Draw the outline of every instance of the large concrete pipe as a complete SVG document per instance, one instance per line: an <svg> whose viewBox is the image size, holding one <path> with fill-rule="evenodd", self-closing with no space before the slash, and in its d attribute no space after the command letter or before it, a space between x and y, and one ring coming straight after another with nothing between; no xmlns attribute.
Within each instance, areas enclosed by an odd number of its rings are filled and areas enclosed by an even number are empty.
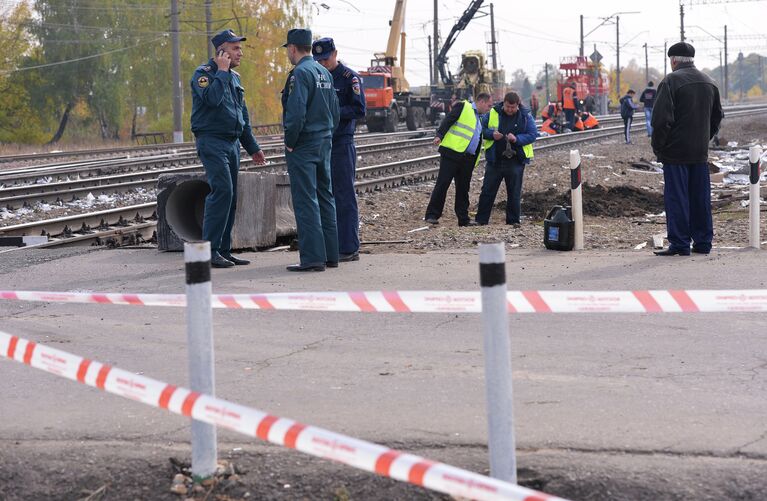
<svg viewBox="0 0 767 501"><path fill-rule="evenodd" d="M242 172L238 177L238 195L236 219L232 234L232 249L254 249L273 246L276 242L278 236L291 236L296 234L295 223L290 196L289 183L286 174L267 174ZM209 186L204 175L186 174L172 174L161 176L158 182L158 249L166 251L183 251L183 242L200 240L202 236L202 227L205 199L210 190Z"/></svg>

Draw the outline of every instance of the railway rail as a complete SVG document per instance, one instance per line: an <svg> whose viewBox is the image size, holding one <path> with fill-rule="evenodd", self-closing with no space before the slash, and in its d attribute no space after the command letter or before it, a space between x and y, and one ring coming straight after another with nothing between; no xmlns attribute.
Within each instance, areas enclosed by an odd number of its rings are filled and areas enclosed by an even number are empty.
<svg viewBox="0 0 767 501"><path fill-rule="evenodd" d="M156 224L155 201L111 209L73 215L14 225L0 228L0 235L48 235L51 241L34 247L51 247L65 245L80 245L88 243L137 243L150 238ZM435 178L439 170L439 155L434 154L405 160L357 168L357 192L366 192L397 187ZM85 185L64 191L52 191L23 195L17 187L14 195L7 197L8 188L0 190L0 204L4 205L10 202L20 203L27 197L26 201L55 196L59 198L100 188L105 188L117 191L155 184L160 173L201 171L201 165L189 165L184 167L172 167L160 172L156 170L140 173L131 173L78 180ZM536 151L558 148L589 141L622 134L623 126L615 126L564 135L539 138L536 144ZM728 111L727 117L736 117L766 112L767 108ZM275 169L284 166L284 162L264 166L246 165L243 170ZM416 145L430 145L431 138L418 138ZM400 149L412 148L414 144L399 144ZM632 128L639 130L645 127L643 123L637 123ZM385 143L385 151L393 150L394 146ZM133 180L131 176L146 176L145 179ZM90 181L107 184L86 185Z"/></svg>

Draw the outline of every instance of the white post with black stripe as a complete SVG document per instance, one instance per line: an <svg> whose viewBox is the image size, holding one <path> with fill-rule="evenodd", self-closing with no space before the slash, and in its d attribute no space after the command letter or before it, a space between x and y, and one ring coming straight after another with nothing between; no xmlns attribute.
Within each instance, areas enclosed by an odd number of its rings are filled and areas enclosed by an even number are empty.
<svg viewBox="0 0 767 501"><path fill-rule="evenodd" d="M750 174L749 178L750 182L750 197L749 201L750 215L749 219L750 223L750 246L759 250L761 246L760 239L760 179L761 175L760 168L760 160L762 153L760 146L751 146L749 153Z"/></svg>
<svg viewBox="0 0 767 501"><path fill-rule="evenodd" d="M511 353L507 304L507 290L505 266L505 248L503 243L479 245L480 267L480 278L482 305L482 317L485 359L486 401L488 421L488 444L490 459L490 473L493 478L515 483L517 479L515 440L513 421L513 407Z"/></svg>
<svg viewBox="0 0 767 501"><path fill-rule="evenodd" d="M570 150L571 196L571 202L574 225L574 250L583 250L584 246L583 223L582 194L582 177L581 158L578 150Z"/></svg>
<svg viewBox="0 0 767 501"><path fill-rule="evenodd" d="M186 277L186 295L187 343L189 366L190 390L215 396L214 360L211 296L212 292L211 275L211 256L210 243L205 241L184 243L184 250ZM212 476L216 472L217 462L216 426L192 419L191 427L192 435L192 474L195 480L201 480Z"/></svg>

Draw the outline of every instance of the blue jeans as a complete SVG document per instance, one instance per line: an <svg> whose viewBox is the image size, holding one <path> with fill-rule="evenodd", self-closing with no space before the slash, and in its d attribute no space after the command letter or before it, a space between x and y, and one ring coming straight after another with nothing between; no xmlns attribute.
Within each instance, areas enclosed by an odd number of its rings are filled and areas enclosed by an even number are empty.
<svg viewBox="0 0 767 501"><path fill-rule="evenodd" d="M211 190L205 201L202 235L203 240L209 241L212 255L219 253L228 254L231 250L231 233L235 218L237 191L237 180L240 157L240 144L238 139L229 140L209 135L204 135L196 138L197 153L202 162Z"/></svg>
<svg viewBox="0 0 767 501"><path fill-rule="evenodd" d="M704 163L698 164L663 164L664 182L664 200L669 248L679 250L689 250L691 241L696 250L707 252L711 250L713 235L713 226L710 197L710 178L708 165Z"/></svg>
<svg viewBox="0 0 767 501"><path fill-rule="evenodd" d="M521 193L524 170L525 166L517 162L500 164L487 162L475 221L480 224L488 224L493 205L501 182L505 181L507 194L506 217L506 224L520 224L521 212Z"/></svg>
<svg viewBox="0 0 767 501"><path fill-rule="evenodd" d="M646 107L645 106L644 111L646 122L646 128L648 137L651 137L653 129L652 130L651 121L653 107L648 108Z"/></svg>

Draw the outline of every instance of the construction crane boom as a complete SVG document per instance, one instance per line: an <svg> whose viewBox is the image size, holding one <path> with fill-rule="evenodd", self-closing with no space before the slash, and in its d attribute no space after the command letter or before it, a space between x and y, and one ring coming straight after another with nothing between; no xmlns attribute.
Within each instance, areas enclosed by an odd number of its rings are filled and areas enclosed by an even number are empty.
<svg viewBox="0 0 767 501"><path fill-rule="evenodd" d="M466 28L466 27L473 18L481 6L484 0L473 0L469 6L453 27L447 37L436 59L435 63L439 71L441 80L443 84L448 85L452 84L452 76L447 64L448 59L447 54L450 50L460 32Z"/></svg>

